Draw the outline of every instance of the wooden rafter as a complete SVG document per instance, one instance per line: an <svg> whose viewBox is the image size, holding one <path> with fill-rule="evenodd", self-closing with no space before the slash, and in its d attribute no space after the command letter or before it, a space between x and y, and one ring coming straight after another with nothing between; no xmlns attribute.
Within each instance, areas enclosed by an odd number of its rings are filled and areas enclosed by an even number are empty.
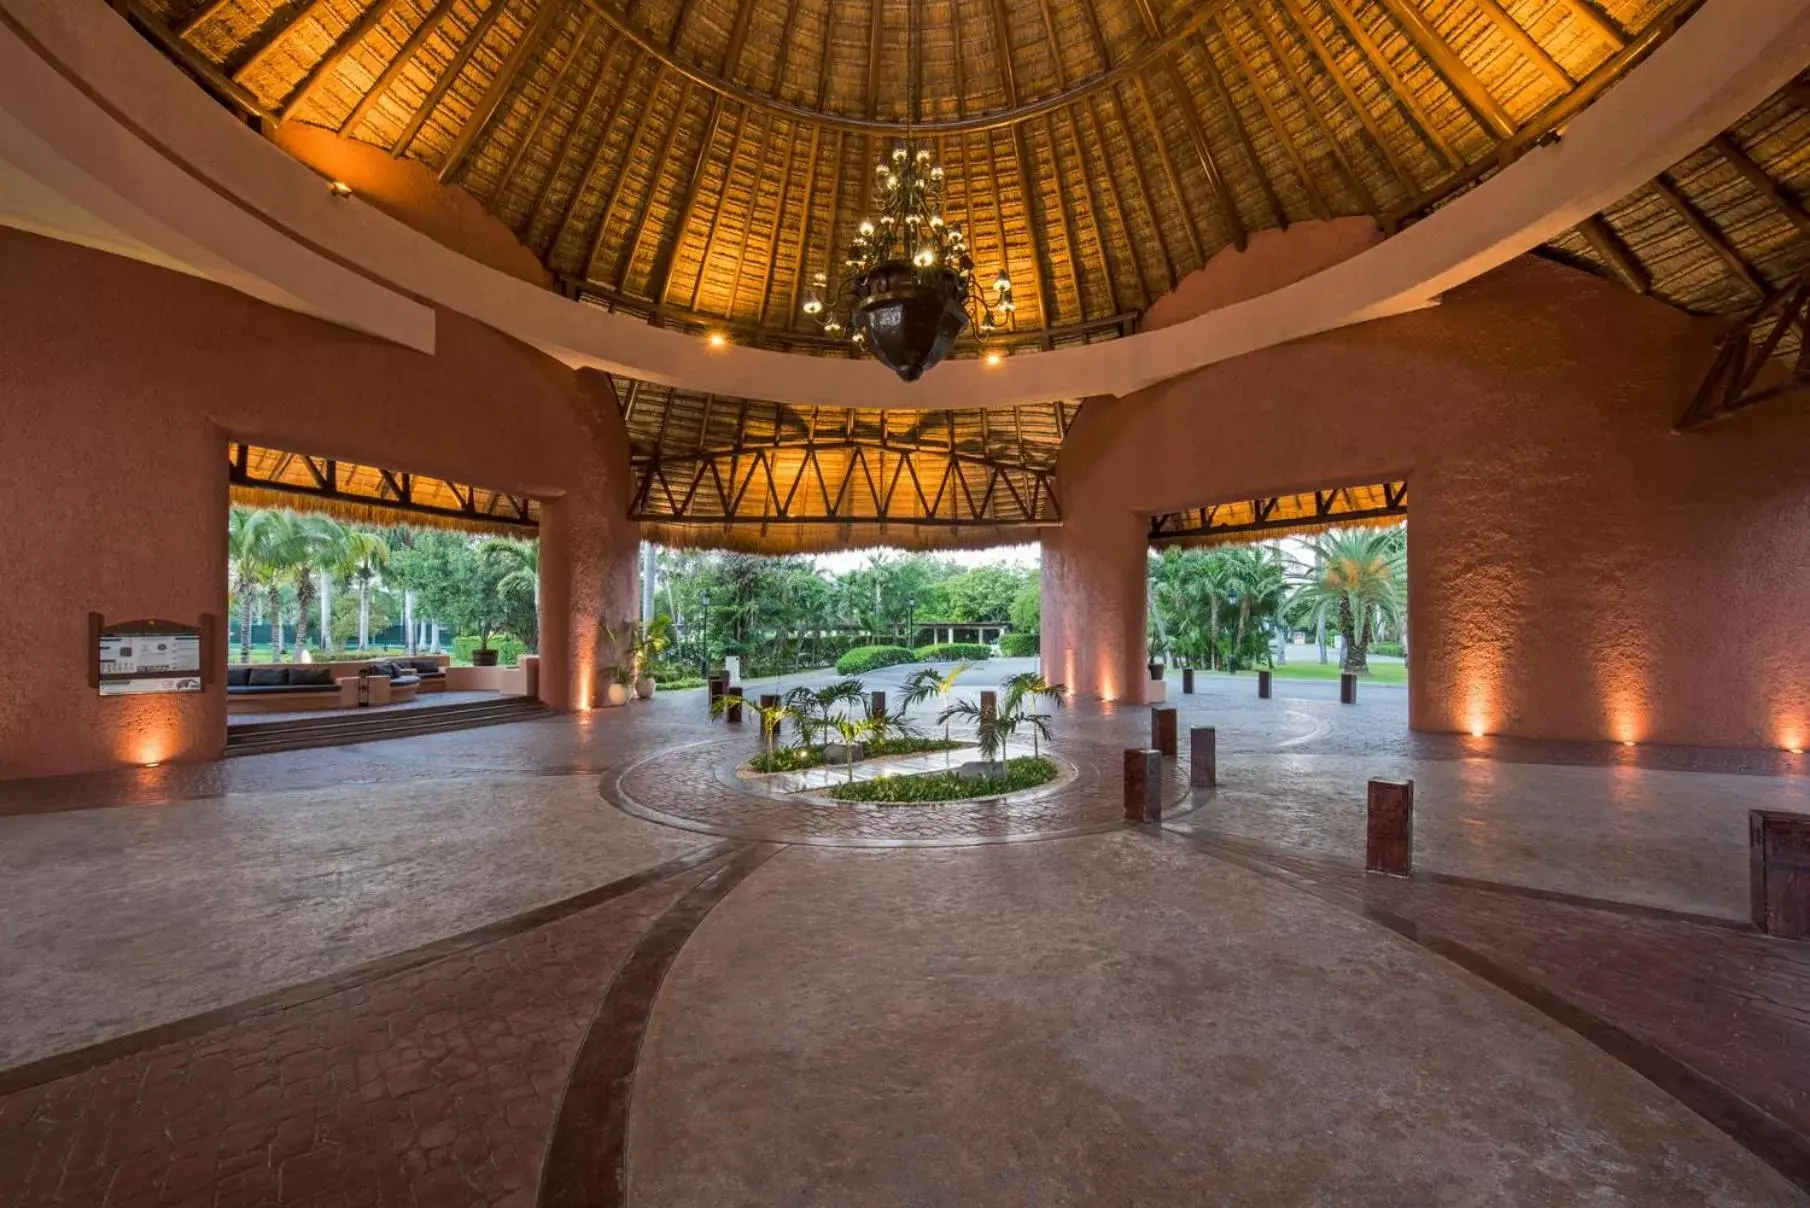
<svg viewBox="0 0 1810 1208"><path fill-rule="evenodd" d="M417 26L406 41L391 58L375 82L364 94L337 129L343 137L352 133L360 127L370 112L385 96L398 76L405 70L421 47L436 31L453 6L453 0L440 0Z"/></svg>
<svg viewBox="0 0 1810 1208"><path fill-rule="evenodd" d="M330 51L312 66L277 109L277 119L280 123L288 120L311 99L316 90L330 77L332 73L394 7L398 0L376 0L336 41Z"/></svg>
<svg viewBox="0 0 1810 1208"><path fill-rule="evenodd" d="M1175 108L1182 118L1197 158L1214 194L1232 236L1232 244L1242 252L1248 243L1248 233L1237 208L1236 203L1211 147L1210 141L1190 98L1172 61L1166 58L1163 62L1164 74L1173 92Z"/></svg>
<svg viewBox="0 0 1810 1208"><path fill-rule="evenodd" d="M230 74L234 82L243 83L249 74L292 33L311 20L316 20L329 10L327 0L310 0L278 23L276 28L266 37L255 45Z"/></svg>
<svg viewBox="0 0 1810 1208"><path fill-rule="evenodd" d="M1810 217L1801 205L1786 194L1781 186L1768 175L1726 132L1713 140L1711 146L1744 180L1764 197L1804 235L1810 235Z"/></svg>
<svg viewBox="0 0 1810 1208"><path fill-rule="evenodd" d="M1270 55L1278 64L1282 74L1301 102L1310 124L1327 144L1344 177L1362 204L1366 213L1376 216L1380 215L1381 208L1337 137L1331 125L1297 69L1291 56L1284 50L1261 10L1253 11L1253 23L1260 32ZM1252 73L1253 88L1262 88Z"/></svg>
<svg viewBox="0 0 1810 1208"><path fill-rule="evenodd" d="M1347 486L1241 500L1154 515L1149 522L1148 539L1153 544L1196 541L1214 541L1250 535L1322 528L1331 525L1375 521L1407 514L1408 483L1399 479L1377 483Z"/></svg>
<svg viewBox="0 0 1810 1208"><path fill-rule="evenodd" d="M524 156L537 140L544 125L563 93L563 86L574 68L583 61L588 38L594 25L594 18L587 16L574 35L571 49L559 66L552 81L535 106L523 134L516 144L497 179L497 183L488 205L493 212L502 205ZM531 205L529 209L530 218L539 205Z"/></svg>
<svg viewBox="0 0 1810 1208"><path fill-rule="evenodd" d="M1472 70L1435 29L1412 0L1380 0L1396 22L1476 118L1499 139L1515 134L1517 124Z"/></svg>
<svg viewBox="0 0 1810 1208"><path fill-rule="evenodd" d="M399 157L405 154L422 127L437 108L472 56L481 46L490 30L507 6L509 0L494 0L476 21L427 95L411 116L392 148L392 155Z"/></svg>
<svg viewBox="0 0 1810 1208"><path fill-rule="evenodd" d="M1148 83L1141 75L1134 83L1140 110L1157 151L1164 181L1180 212L1189 219L1183 225L1195 267L1204 263L1206 258L1199 232L1192 218L1193 208L1189 204L1149 92ZM1230 231L1235 226L1241 233L1242 227L1234 209L1224 217ZM1135 143L1131 149L1135 160ZM1152 219L1156 220L1156 213L1152 209Z"/></svg>
<svg viewBox="0 0 1810 1208"><path fill-rule="evenodd" d="M598 126L599 134L588 162L576 181L563 208L559 221L545 249L544 259L551 264L572 223L579 217L578 204L587 192L591 181L597 174L609 149L611 133L633 90L633 83L642 64L642 52L637 48L631 48L628 64L618 75L621 82L605 121ZM603 51L604 69L608 68L615 47L613 43Z"/></svg>
<svg viewBox="0 0 1810 1208"><path fill-rule="evenodd" d="M1298 0L1281 0L1287 17L1308 46L1310 56L1316 59L1325 75L1331 80L1368 135L1371 142L1407 192L1412 193L1415 187L1414 177L1376 123L1375 116L1351 82L1340 69L1338 59L1302 9Z"/></svg>
<svg viewBox="0 0 1810 1208"><path fill-rule="evenodd" d="M1721 341L1714 360L1695 396L1675 426L1675 431L1689 431L1773 399L1810 390L1810 358L1804 354L1810 338L1810 273L1772 292ZM1795 344L1787 359L1779 355L1789 337Z"/></svg>
<svg viewBox="0 0 1810 1208"><path fill-rule="evenodd" d="M1336 21L1361 51L1370 69L1378 74L1387 84L1386 94L1395 102L1410 126L1418 131L1422 139L1451 167L1462 167L1463 161L1450 141L1443 135L1436 120L1420 102L1415 90L1395 68L1388 55L1345 0L1325 0Z"/></svg>
<svg viewBox="0 0 1810 1208"><path fill-rule="evenodd" d="M1645 294L1651 290L1651 279L1639 261L1599 215L1594 215L1577 224L1577 231L1617 277L1637 293Z"/></svg>
<svg viewBox="0 0 1810 1208"><path fill-rule="evenodd" d="M540 47L555 18L561 10L560 0L542 0L533 22L515 46L465 122L437 173L440 183L448 183L464 162L483 130L499 109L504 99L519 80L530 55Z"/></svg>
<svg viewBox="0 0 1810 1208"><path fill-rule="evenodd" d="M1653 190L1696 236L1718 256L1733 276L1757 297L1764 300L1770 291L1752 267L1669 180L1662 176L1652 182Z"/></svg>

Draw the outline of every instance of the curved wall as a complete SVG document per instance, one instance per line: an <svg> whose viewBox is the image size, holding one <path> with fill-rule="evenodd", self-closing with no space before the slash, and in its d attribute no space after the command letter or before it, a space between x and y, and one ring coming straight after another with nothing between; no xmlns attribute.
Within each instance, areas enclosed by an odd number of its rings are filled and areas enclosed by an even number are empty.
<svg viewBox="0 0 1810 1208"><path fill-rule="evenodd" d="M542 697L560 708L588 704L599 658L599 623L634 613L637 526L627 520L627 442L606 378L574 371L470 319L441 311L439 349L433 357L257 302L215 284L60 243L0 230L0 514L0 581L5 582L9 690L0 694L0 777L40 775L219 754L225 740L225 696L217 683L200 695L101 699L87 683L87 613L115 619L155 617L194 623L204 612L226 619L226 441L238 438L527 492L543 498Z"/></svg>
<svg viewBox="0 0 1810 1208"><path fill-rule="evenodd" d="M1410 481L1411 724L1418 729L1547 737L1792 748L1810 740L1810 648L1801 638L1802 601L1810 596L1810 409L1785 401L1688 436L1670 430L1707 365L1719 328L1552 262L1523 259L1447 295L1437 309L1325 334L1216 365L1120 400L1090 400L1066 441L1059 475L1068 523L1044 540L1044 663L1081 691L1141 700L1145 658L1144 533L1148 514L1190 505L1406 475Z"/></svg>

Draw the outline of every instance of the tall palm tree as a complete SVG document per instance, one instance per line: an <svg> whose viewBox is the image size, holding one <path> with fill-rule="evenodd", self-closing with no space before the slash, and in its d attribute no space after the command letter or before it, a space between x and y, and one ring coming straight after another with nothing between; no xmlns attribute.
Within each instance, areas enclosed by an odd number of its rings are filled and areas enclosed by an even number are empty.
<svg viewBox="0 0 1810 1208"><path fill-rule="evenodd" d="M237 593L241 610L240 647L240 663L249 663L251 656L251 631L255 593L272 577L270 518L274 513L234 506L229 514L228 561L231 590Z"/></svg>
<svg viewBox="0 0 1810 1208"><path fill-rule="evenodd" d="M341 553L342 561L340 569L357 583L359 595L359 634L357 650L362 654L368 651L369 643L371 590L388 564L390 553L389 543L379 533L365 529L348 530Z"/></svg>
<svg viewBox="0 0 1810 1208"><path fill-rule="evenodd" d="M1349 672L1367 673L1367 651L1379 621L1397 621L1405 604L1405 543L1400 530L1359 529L1330 531L1313 540L1314 565L1297 568L1295 595L1316 617L1332 620L1344 639L1345 653L1342 669Z"/></svg>
<svg viewBox="0 0 1810 1208"><path fill-rule="evenodd" d="M785 696L785 703L795 711L797 724L803 745L815 745L816 736L836 728L836 705L854 705L864 698L864 686L859 679L850 678L835 682L823 688L815 690L802 686L793 689Z"/></svg>
<svg viewBox="0 0 1810 1208"><path fill-rule="evenodd" d="M1048 683L1038 672L1023 672L1007 678L1004 683L1005 696L1000 708L1029 727L1033 733L1034 757L1040 757L1040 740L1050 740L1049 714L1025 712L1027 704L1042 700L1050 701L1057 709L1065 708L1067 691L1065 685Z"/></svg>
<svg viewBox="0 0 1810 1208"><path fill-rule="evenodd" d="M306 649L309 614L316 595L318 570L339 558L345 530L340 523L328 516L316 514L275 513L282 518L271 530L274 548L272 557L279 575L293 587L296 602L297 622L293 653L298 660Z"/></svg>
<svg viewBox="0 0 1810 1208"><path fill-rule="evenodd" d="M1269 546L1246 546L1225 551L1225 565L1228 584L1239 602L1232 650L1234 660L1242 658L1247 630L1254 615L1266 615L1274 609L1276 601L1285 591L1287 584L1286 572L1279 552Z"/></svg>

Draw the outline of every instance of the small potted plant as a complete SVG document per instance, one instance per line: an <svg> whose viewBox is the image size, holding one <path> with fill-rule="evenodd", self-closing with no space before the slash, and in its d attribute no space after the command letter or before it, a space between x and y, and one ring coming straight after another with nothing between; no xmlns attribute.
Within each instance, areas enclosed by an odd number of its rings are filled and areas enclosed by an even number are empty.
<svg viewBox="0 0 1810 1208"><path fill-rule="evenodd" d="M617 630L605 625L603 629L603 635L613 661L601 667L603 685L600 703L607 707L619 707L626 704L629 699L634 676L633 663L622 660L628 644Z"/></svg>
<svg viewBox="0 0 1810 1208"><path fill-rule="evenodd" d="M656 691L656 682L651 673L655 659L670 646L670 619L666 617L655 617L651 621L634 621L630 630L630 647L634 692L639 699L650 699Z"/></svg>

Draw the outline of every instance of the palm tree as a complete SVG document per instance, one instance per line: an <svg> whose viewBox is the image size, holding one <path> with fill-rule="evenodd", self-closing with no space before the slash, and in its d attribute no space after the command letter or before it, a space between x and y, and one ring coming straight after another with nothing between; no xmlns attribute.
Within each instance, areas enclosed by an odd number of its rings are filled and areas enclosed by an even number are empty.
<svg viewBox="0 0 1810 1208"><path fill-rule="evenodd" d="M270 528L270 518L274 513L233 506L229 515L228 562L232 590L238 594L241 612L240 663L249 663L251 656L251 634L254 594L272 575Z"/></svg>
<svg viewBox="0 0 1810 1208"><path fill-rule="evenodd" d="M273 513L281 519L271 527L272 559L278 578L286 578L293 587L297 610L296 636L293 651L297 659L306 650L309 613L315 597L317 568L338 558L345 530L338 522L327 516L315 514Z"/></svg>
<svg viewBox="0 0 1810 1208"><path fill-rule="evenodd" d="M1235 671L1237 660L1243 656L1246 633L1253 615L1268 615L1286 588L1287 578L1280 554L1273 547L1247 546L1226 551L1224 562L1228 584L1238 601L1235 635L1232 647Z"/></svg>
<svg viewBox="0 0 1810 1208"><path fill-rule="evenodd" d="M1009 720L1002 722L1009 714L1002 708L984 712L977 702L962 700L949 705L938 716L938 724L949 725L952 719L958 717L975 725L976 743L983 760L989 764L998 763L1013 726Z"/></svg>
<svg viewBox="0 0 1810 1208"><path fill-rule="evenodd" d="M1041 713L1029 713L1025 711L1027 703L1048 699L1058 709L1065 707L1067 691L1065 685L1048 683L1038 672L1023 672L1004 680L1005 696L999 710L1013 718L1010 732L1015 732L1018 724L1025 724L1031 729L1033 736L1034 756L1040 758L1040 741L1051 739L1050 721L1052 715Z"/></svg>
<svg viewBox="0 0 1810 1208"><path fill-rule="evenodd" d="M1367 674L1367 651L1379 621L1398 621L1404 604L1403 587L1406 552L1401 530L1356 529L1328 531L1313 542L1315 565L1297 568L1295 597L1318 618L1330 618L1338 627L1346 646L1342 670Z"/></svg>
<svg viewBox="0 0 1810 1208"><path fill-rule="evenodd" d="M828 726L836 732L844 747L848 782L853 783L854 747L870 737L878 738L883 736L888 720L886 715L870 716L855 716L840 714L826 720Z"/></svg>
<svg viewBox="0 0 1810 1208"><path fill-rule="evenodd" d="M794 710L803 745L817 745L814 740L817 735L835 728L835 707L840 704L855 704L865 696L864 686L859 679L850 678L838 681L815 691L803 686L792 689L784 698L785 704Z"/></svg>
<svg viewBox="0 0 1810 1208"><path fill-rule="evenodd" d="M970 664L960 661L947 672L939 674L934 668L924 668L912 674L903 683L903 702L905 706L915 706L933 699L946 704L957 679L969 668ZM949 724L945 718L945 743L951 742ZM946 768L949 762L949 755L946 749Z"/></svg>
<svg viewBox="0 0 1810 1208"><path fill-rule="evenodd" d="M358 585L360 610L358 650L361 654L367 652L369 647L370 609L371 589L389 562L390 546L380 534L366 529L349 530L341 554L344 560L340 566Z"/></svg>

